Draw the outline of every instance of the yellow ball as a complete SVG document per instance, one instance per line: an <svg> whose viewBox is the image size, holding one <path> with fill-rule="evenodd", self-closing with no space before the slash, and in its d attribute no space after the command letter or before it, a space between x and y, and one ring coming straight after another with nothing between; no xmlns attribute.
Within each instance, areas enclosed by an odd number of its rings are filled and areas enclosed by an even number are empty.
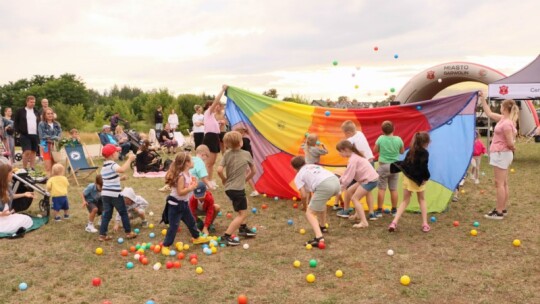
<svg viewBox="0 0 540 304"><path fill-rule="evenodd" d="M329 229L329 224L327 222L325 225L325 228Z"/></svg>
<svg viewBox="0 0 540 304"><path fill-rule="evenodd" d="M165 230L164 228L161 232L162 235L165 236L167 232L166 228Z"/></svg>
<svg viewBox="0 0 540 304"><path fill-rule="evenodd" d="M185 250L187 250L191 247L187 244L184 244L183 249Z"/></svg>
<svg viewBox="0 0 540 304"><path fill-rule="evenodd" d="M335 274L337 276L335 277L341 278L343 276L343 272L341 270L337 270Z"/></svg>
<svg viewBox="0 0 540 304"><path fill-rule="evenodd" d="M293 197L292 199L293 201L297 201L297 197Z"/></svg>
<svg viewBox="0 0 540 304"><path fill-rule="evenodd" d="M212 254L218 253L217 252L217 247L213 246L215 247L211 247L211 250Z"/></svg>
<svg viewBox="0 0 540 304"><path fill-rule="evenodd" d="M197 267L196 270L197 275L198 274L202 274L203 272L203 268L201 267Z"/></svg>
<svg viewBox="0 0 540 304"><path fill-rule="evenodd" d="M408 286L409 285L411 280L409 276L405 275L403 275L400 279L400 283L405 286Z"/></svg>
<svg viewBox="0 0 540 304"><path fill-rule="evenodd" d="M516 247L519 247L521 245L521 241L518 239L514 239L512 244Z"/></svg>
<svg viewBox="0 0 540 304"><path fill-rule="evenodd" d="M295 268L299 268L301 265L300 261L296 260L293 262L293 265Z"/></svg>
<svg viewBox="0 0 540 304"><path fill-rule="evenodd" d="M514 167L513 169L512 167L510 170L511 173L514 173L515 171Z"/></svg>
<svg viewBox="0 0 540 304"><path fill-rule="evenodd" d="M165 247L163 247L161 251L161 252L164 256L168 256L170 255L170 251L169 248Z"/></svg>
<svg viewBox="0 0 540 304"><path fill-rule="evenodd" d="M461 192L463 195L466 191L465 190L461 190Z"/></svg>
<svg viewBox="0 0 540 304"><path fill-rule="evenodd" d="M303 235L306 233L305 229L300 229L299 232L302 236Z"/></svg>
<svg viewBox="0 0 540 304"><path fill-rule="evenodd" d="M308 274L306 277L306 281L309 283L313 283L315 280L315 275L312 274Z"/></svg>
<svg viewBox="0 0 540 304"><path fill-rule="evenodd" d="M478 233L477 230L473 229L470 231L470 234L473 236L477 236Z"/></svg>
<svg viewBox="0 0 540 304"><path fill-rule="evenodd" d="M307 250L311 250L312 249L312 245L311 244L307 244L306 247Z"/></svg>
<svg viewBox="0 0 540 304"><path fill-rule="evenodd" d="M149 224L148 228L149 227L151 229L155 228L154 227L154 224Z"/></svg>
<svg viewBox="0 0 540 304"><path fill-rule="evenodd" d="M97 249L96 247L95 253L98 255L102 255L103 253L103 249L99 247Z"/></svg>
<svg viewBox="0 0 540 304"><path fill-rule="evenodd" d="M263 197L267 197L267 195L265 194L263 194Z"/></svg>

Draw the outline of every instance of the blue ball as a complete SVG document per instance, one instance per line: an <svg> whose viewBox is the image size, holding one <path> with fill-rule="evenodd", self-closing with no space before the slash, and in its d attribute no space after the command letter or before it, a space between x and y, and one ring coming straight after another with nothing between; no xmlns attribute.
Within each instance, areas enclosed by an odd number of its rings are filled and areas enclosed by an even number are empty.
<svg viewBox="0 0 540 304"><path fill-rule="evenodd" d="M204 249L208 248L210 246L207 244L203 244L202 247Z"/></svg>
<svg viewBox="0 0 540 304"><path fill-rule="evenodd" d="M325 113L325 116L329 117L327 116L330 116L331 112L329 111L325 111L324 115ZM354 73L353 76L354 78Z"/></svg>
<svg viewBox="0 0 540 304"><path fill-rule="evenodd" d="M220 216L222 216L222 212L220 210L217 215Z"/></svg>
<svg viewBox="0 0 540 304"><path fill-rule="evenodd" d="M320 145L322 143L320 141L316 141L316 145Z"/></svg>
<svg viewBox="0 0 540 304"><path fill-rule="evenodd" d="M398 54L394 54L394 58L397 59L398 59L399 55L398 57Z"/></svg>
<svg viewBox="0 0 540 304"><path fill-rule="evenodd" d="M28 287L27 283L23 282L19 284L19 290L24 291L25 291Z"/></svg>
<svg viewBox="0 0 540 304"><path fill-rule="evenodd" d="M256 233L257 232L257 228L255 227L254 227L251 229L253 233Z"/></svg>
<svg viewBox="0 0 540 304"><path fill-rule="evenodd" d="M479 227L480 223L479 225L479 222L475 221L473 224L474 227Z"/></svg>
<svg viewBox="0 0 540 304"><path fill-rule="evenodd" d="M176 251L174 250L170 250L170 256L176 256Z"/></svg>
<svg viewBox="0 0 540 304"><path fill-rule="evenodd" d="M124 241L124 239L120 237L121 238L118 238L117 242L119 243L117 244L122 244Z"/></svg>
<svg viewBox="0 0 540 304"><path fill-rule="evenodd" d="M421 110L422 108L423 107L419 105L417 106L416 107L417 110Z"/></svg>
<svg viewBox="0 0 540 304"><path fill-rule="evenodd" d="M390 214L391 210L387 208L385 208L384 211L385 214Z"/></svg>
<svg viewBox="0 0 540 304"><path fill-rule="evenodd" d="M148 300L145 304L154 304L156 303L152 300Z"/></svg>
<svg viewBox="0 0 540 304"><path fill-rule="evenodd" d="M221 242L220 247L226 247L226 244L224 243L222 243Z"/></svg>
<svg viewBox="0 0 540 304"><path fill-rule="evenodd" d="M436 222L436 220L437 220L435 216L432 216L430 219L431 222Z"/></svg>
<svg viewBox="0 0 540 304"><path fill-rule="evenodd" d="M251 211L252 211L253 214L256 214L257 212L257 208L253 207Z"/></svg>
<svg viewBox="0 0 540 304"><path fill-rule="evenodd" d="M141 231L137 228L135 228L134 231L136 234L139 234L140 232Z"/></svg>
<svg viewBox="0 0 540 304"><path fill-rule="evenodd" d="M132 269L134 266L135 265L131 262L127 262L126 264L126 268L128 269Z"/></svg>
<svg viewBox="0 0 540 304"><path fill-rule="evenodd" d="M239 237L236 236L234 239L235 241L239 241L240 240Z"/></svg>
<svg viewBox="0 0 540 304"><path fill-rule="evenodd" d="M293 225L293 220L291 219L289 219L287 223L289 224L287 225Z"/></svg>
<svg viewBox="0 0 540 304"><path fill-rule="evenodd" d="M150 239L151 238L154 238L155 236L155 232L154 234L153 232L149 234Z"/></svg>

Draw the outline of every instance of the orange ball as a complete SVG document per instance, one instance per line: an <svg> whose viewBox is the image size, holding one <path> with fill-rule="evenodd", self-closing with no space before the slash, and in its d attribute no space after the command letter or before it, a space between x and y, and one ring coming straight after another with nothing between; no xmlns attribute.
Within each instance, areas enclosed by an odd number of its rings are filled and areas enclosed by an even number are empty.
<svg viewBox="0 0 540 304"><path fill-rule="evenodd" d="M143 265L147 265L149 262L147 258L145 257L143 258L142 258L141 262Z"/></svg>
<svg viewBox="0 0 540 304"><path fill-rule="evenodd" d="M231 213L227 213L226 217L229 219L232 218L232 214Z"/></svg>
<svg viewBox="0 0 540 304"><path fill-rule="evenodd" d="M296 203L294 203L293 206L293 208L296 208L294 209L298 208L298 204Z"/></svg>
<svg viewBox="0 0 540 304"><path fill-rule="evenodd" d="M131 252L135 252L136 251L136 247L134 246L130 246L129 251Z"/></svg>
<svg viewBox="0 0 540 304"><path fill-rule="evenodd" d="M297 201L297 197L293 197L292 199L293 201Z"/></svg>
<svg viewBox="0 0 540 304"><path fill-rule="evenodd" d="M267 209L268 207L268 205L264 204L260 207L262 207L262 209Z"/></svg>
<svg viewBox="0 0 540 304"><path fill-rule="evenodd" d="M238 304L247 304L248 302L247 296L246 296L242 294L243 295L239 295L238 298Z"/></svg>
<svg viewBox="0 0 540 304"><path fill-rule="evenodd" d="M180 252L179 254L178 252L177 259L180 260L184 259L185 255L183 252Z"/></svg>
<svg viewBox="0 0 540 304"><path fill-rule="evenodd" d="M173 263L175 269L176 268L180 268L181 266L181 265L180 261L176 261Z"/></svg>
<svg viewBox="0 0 540 304"><path fill-rule="evenodd" d="M198 264L198 260L196 258L192 258L190 261L191 264L193 265L197 265Z"/></svg>
<svg viewBox="0 0 540 304"><path fill-rule="evenodd" d="M125 249L121 251L121 256L128 256L128 250Z"/></svg>
<svg viewBox="0 0 540 304"><path fill-rule="evenodd" d="M150 248L151 251L153 251L155 247L155 245L151 245Z"/></svg>

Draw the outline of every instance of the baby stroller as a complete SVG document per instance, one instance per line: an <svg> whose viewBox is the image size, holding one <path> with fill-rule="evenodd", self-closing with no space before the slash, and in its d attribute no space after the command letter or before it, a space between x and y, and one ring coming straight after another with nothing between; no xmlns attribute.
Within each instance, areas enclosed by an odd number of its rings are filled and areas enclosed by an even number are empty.
<svg viewBox="0 0 540 304"><path fill-rule="evenodd" d="M43 196L39 203L39 208L43 217L49 217L50 213L50 194L38 184L45 184L47 179L45 178L34 178L30 176L26 170L20 168L13 176L12 189L14 194L29 192L37 192ZM12 207L16 212L27 210L31 205L33 201L33 198L21 197L13 200Z"/></svg>
<svg viewBox="0 0 540 304"><path fill-rule="evenodd" d="M141 139L139 133L132 129L129 130L124 132L127 136L132 146L137 148L137 150L140 148L141 144Z"/></svg>

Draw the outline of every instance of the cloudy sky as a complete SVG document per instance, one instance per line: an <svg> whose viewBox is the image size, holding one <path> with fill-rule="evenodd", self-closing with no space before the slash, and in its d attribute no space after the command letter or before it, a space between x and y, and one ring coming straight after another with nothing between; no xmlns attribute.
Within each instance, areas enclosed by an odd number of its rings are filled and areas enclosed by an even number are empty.
<svg viewBox="0 0 540 304"><path fill-rule="evenodd" d="M135 86L145 89L166 88L175 93L217 93L222 82L261 93L275 87L282 98L296 93L310 99L333 98L344 95L364 101L381 99L390 87L398 90L413 76L434 65L452 61L469 61L489 66L507 74L512 74L534 59L540 52L538 16L540 4L537 0L510 1L428 0L370 0L296 0L253 1L215 0L156 0L122 1L81 0L29 1L0 1L0 84L39 74L45 75L76 74L84 80L88 87L103 91L115 84Z"/></svg>

